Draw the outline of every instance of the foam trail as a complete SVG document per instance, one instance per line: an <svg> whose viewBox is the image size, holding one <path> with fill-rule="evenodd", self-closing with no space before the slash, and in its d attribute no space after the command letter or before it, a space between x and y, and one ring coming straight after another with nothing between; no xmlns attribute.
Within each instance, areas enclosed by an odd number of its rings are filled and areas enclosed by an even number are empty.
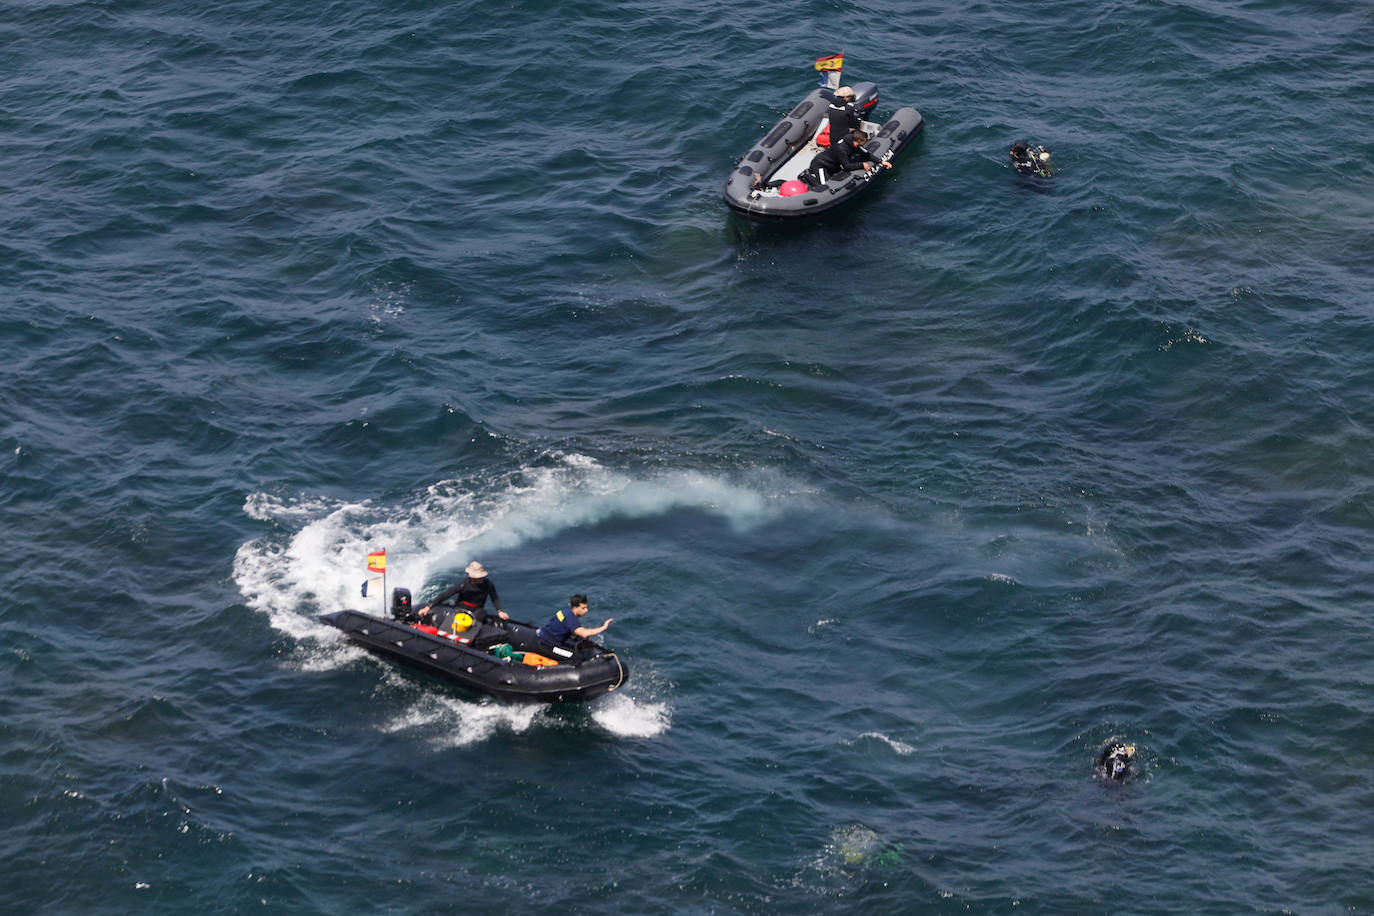
<svg viewBox="0 0 1374 916"><path fill-rule="evenodd" d="M383 727L386 733L409 733L423 739L437 750L471 745L488 739L503 730L519 734L527 731L540 719L547 707L541 706L504 704L489 700L474 702L441 693L432 693L418 701Z"/></svg>
<svg viewBox="0 0 1374 916"><path fill-rule="evenodd" d="M368 577L364 567L366 553L384 547L388 549L388 578L391 583L422 582L430 573L431 557L418 542L418 532L406 521L399 522L377 518L378 512L367 504L344 504L331 509L317 506L311 519L284 544L268 536L240 546L234 561L234 578L248 605L267 614L271 626L297 639L320 635L322 626L312 616L321 609L374 606L379 613L383 608L383 596L361 598L361 583ZM255 510L270 512L271 498L255 497ZM289 505L277 519L293 517L299 508Z"/></svg>
<svg viewBox="0 0 1374 916"><path fill-rule="evenodd" d="M618 736L644 738L657 736L669 728L671 719L670 708L664 703L638 700L619 692L603 700L594 709L592 715L597 724L607 731Z"/></svg>
<svg viewBox="0 0 1374 916"><path fill-rule="evenodd" d="M465 553L509 549L574 528L587 528L615 518L637 519L658 517L680 509L700 509L718 514L740 531L769 518L777 510L774 502L751 486L708 476L698 472L675 472L644 480L578 462L584 473L569 476L564 469L543 469L535 475L535 483L521 494L521 498L508 501L500 514L487 529L465 541L463 555L455 551L443 559L456 566Z"/></svg>
<svg viewBox="0 0 1374 916"><path fill-rule="evenodd" d="M369 502L333 503L317 498L284 499L266 494L252 494L244 505L246 515L275 524L279 531L241 545L234 560L234 579L249 606L266 614L273 627L297 639L319 637L325 628L313 619L314 613L345 607L383 606L383 596L361 598L365 554L383 547L388 550L388 583L419 586L440 571L459 569L474 553L511 548L616 518L651 518L687 508L719 514L740 530L766 520L782 509L783 497L794 497L795 489L759 474L748 480L733 480L693 471L675 471L643 477L606 469L588 457L558 453L555 466L522 469L503 488L444 481L419 494L411 506L380 507ZM283 542L281 530L293 531Z"/></svg>

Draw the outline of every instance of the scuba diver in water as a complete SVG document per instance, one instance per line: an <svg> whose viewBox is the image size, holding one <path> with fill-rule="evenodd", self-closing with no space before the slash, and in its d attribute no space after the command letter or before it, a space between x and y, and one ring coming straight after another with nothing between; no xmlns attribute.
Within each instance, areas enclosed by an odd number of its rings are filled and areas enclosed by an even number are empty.
<svg viewBox="0 0 1374 916"><path fill-rule="evenodd" d="M1136 746L1115 741L1111 741L1104 747L1099 757L1097 766L1104 776L1115 781L1124 781L1130 774L1131 767L1136 753Z"/></svg>
<svg viewBox="0 0 1374 916"><path fill-rule="evenodd" d="M1009 153L1013 167L1018 173L1046 178L1052 177L1053 172L1053 165L1050 152L1044 146L1039 146L1032 148L1024 141L1017 141L1011 147Z"/></svg>

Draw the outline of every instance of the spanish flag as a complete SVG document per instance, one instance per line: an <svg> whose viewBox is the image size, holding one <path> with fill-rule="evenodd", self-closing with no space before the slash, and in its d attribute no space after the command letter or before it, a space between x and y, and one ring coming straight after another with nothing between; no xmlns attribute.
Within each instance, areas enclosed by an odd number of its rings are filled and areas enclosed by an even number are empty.
<svg viewBox="0 0 1374 916"><path fill-rule="evenodd" d="M369 553L367 566L369 571L374 572L385 572L386 564L386 551L383 550L375 552Z"/></svg>
<svg viewBox="0 0 1374 916"><path fill-rule="evenodd" d="M818 58L815 63L815 69L820 72L820 87L832 89L839 88L844 55L841 53Z"/></svg>

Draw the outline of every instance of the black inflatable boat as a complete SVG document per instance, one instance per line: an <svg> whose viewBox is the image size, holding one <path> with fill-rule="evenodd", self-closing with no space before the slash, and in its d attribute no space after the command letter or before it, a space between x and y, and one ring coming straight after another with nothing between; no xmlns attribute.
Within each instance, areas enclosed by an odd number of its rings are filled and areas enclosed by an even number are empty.
<svg viewBox="0 0 1374 916"><path fill-rule="evenodd" d="M405 621L411 600L408 591L397 588L393 603L393 617L379 617L352 609L321 615L318 619L341 630L351 641L374 653L466 687L504 700L532 702L585 701L616 690L628 681L628 671L615 653L588 639L573 648L553 648L540 644L535 626L512 620L504 621L494 617L486 622L471 622L459 627L447 623L443 629ZM448 614L448 621L467 616Z"/></svg>
<svg viewBox="0 0 1374 916"><path fill-rule="evenodd" d="M815 89L746 153L726 180L724 198L732 212L752 221L783 222L809 218L845 205L870 185L883 169L847 172L829 177L822 187L795 194L796 186L761 190L755 187L754 176L759 175L763 183L793 182L823 148L815 142L827 124L827 108L834 97L830 88ZM883 161L890 161L921 133L925 124L920 113L910 107L897 110L882 126L865 120L863 129L872 137L863 147ZM878 87L872 82L854 83L857 105L866 119L878 102Z"/></svg>

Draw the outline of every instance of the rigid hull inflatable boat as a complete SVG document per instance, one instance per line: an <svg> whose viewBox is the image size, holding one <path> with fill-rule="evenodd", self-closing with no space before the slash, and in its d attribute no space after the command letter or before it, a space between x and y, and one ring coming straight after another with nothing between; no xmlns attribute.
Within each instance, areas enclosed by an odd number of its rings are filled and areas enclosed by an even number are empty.
<svg viewBox="0 0 1374 916"><path fill-rule="evenodd" d="M502 700L533 702L585 701L616 690L628 681L628 671L616 654L587 639L574 648L552 648L539 642L535 626L517 621L493 618L488 622L474 622L457 630L447 624L443 630L393 617L379 617L352 609L321 615L318 619L341 630L352 641L373 653ZM408 592L403 603L409 608Z"/></svg>
<svg viewBox="0 0 1374 916"><path fill-rule="evenodd" d="M883 169L875 167L872 171L852 171L829 176L822 187L786 196L774 189L755 189L756 174L766 183L795 180L823 148L816 140L827 126L827 109L834 96L830 89L822 88L814 90L742 157L725 183L724 198L733 212L752 221L783 222L809 218L842 206L864 190ZM863 147L882 161L890 161L920 134L925 124L919 112L910 107L899 109L882 125L864 120L863 128L871 137ZM871 82L854 83L857 108L865 119L878 104L877 86Z"/></svg>

